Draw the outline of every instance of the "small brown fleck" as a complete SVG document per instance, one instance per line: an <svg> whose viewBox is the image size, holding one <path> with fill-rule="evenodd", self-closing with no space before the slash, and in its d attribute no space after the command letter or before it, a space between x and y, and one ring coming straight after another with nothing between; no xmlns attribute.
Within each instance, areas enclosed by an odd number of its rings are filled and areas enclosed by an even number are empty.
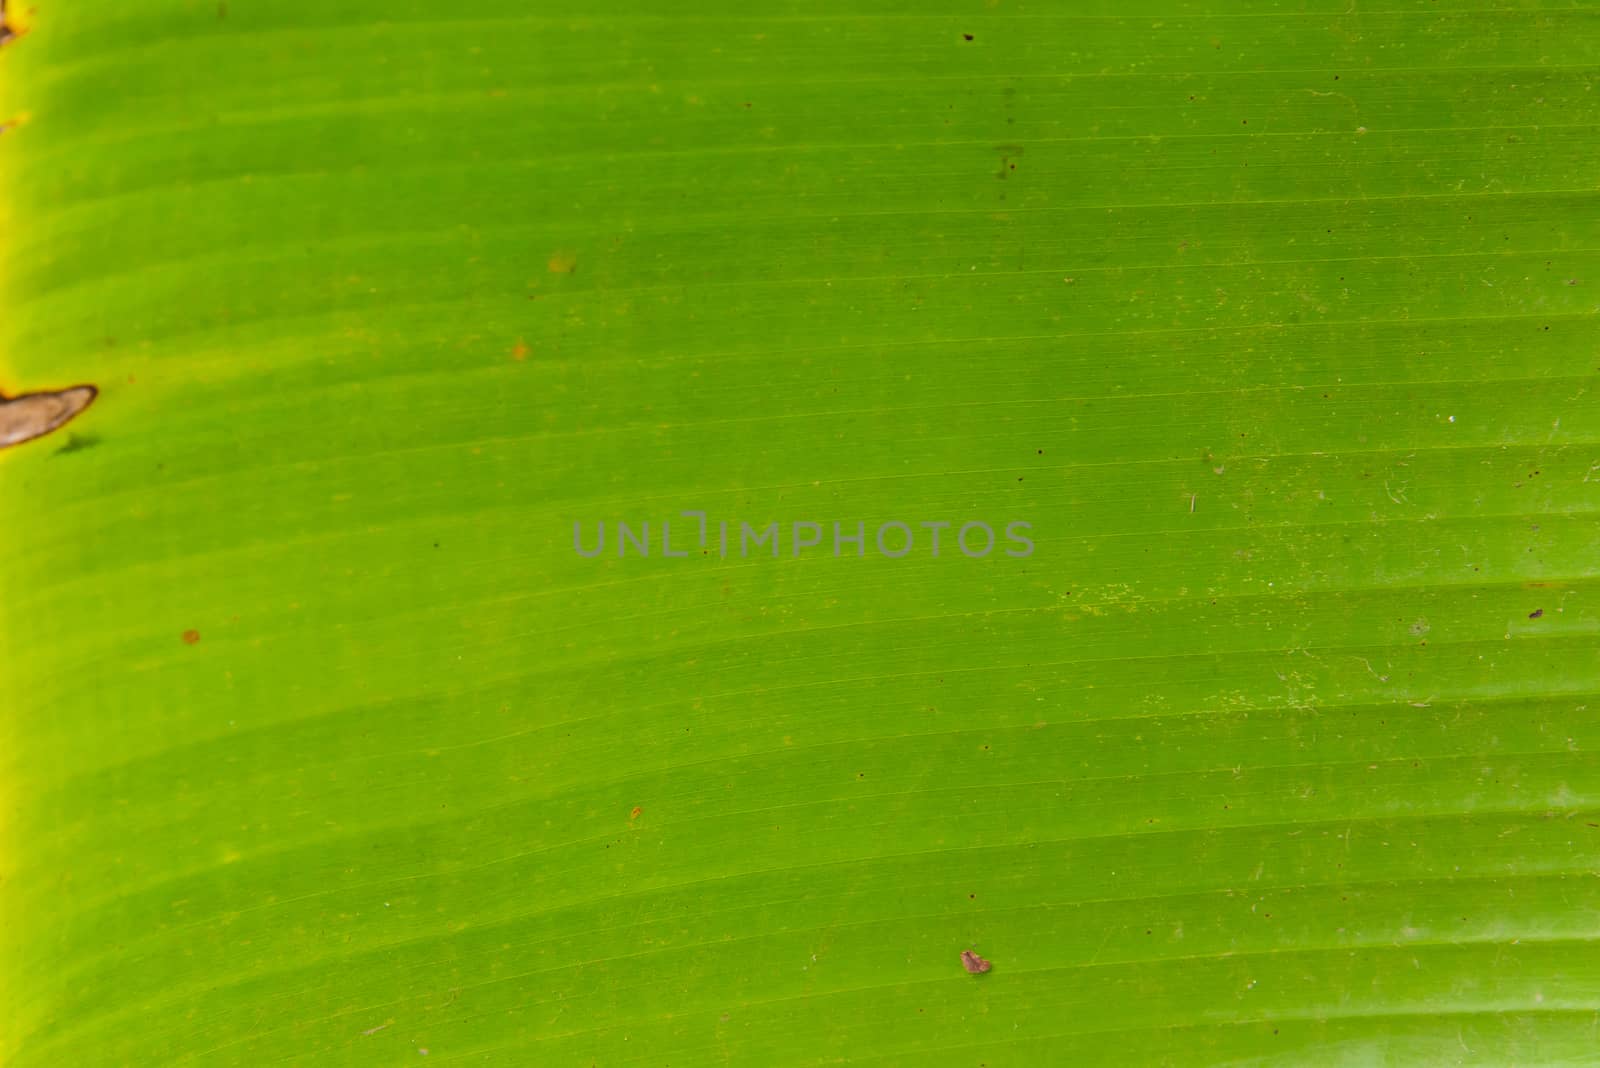
<svg viewBox="0 0 1600 1068"><path fill-rule="evenodd" d="M1528 615L1528 619L1537 619L1542 617L1543 612L1542 608L1535 610Z"/></svg>
<svg viewBox="0 0 1600 1068"><path fill-rule="evenodd" d="M31 8L28 12L20 12L12 9L10 5L0 0L0 46L8 44L26 34L28 30L27 16L32 14Z"/></svg>
<svg viewBox="0 0 1600 1068"><path fill-rule="evenodd" d="M971 974L981 974L989 972L992 967L992 963L971 950L964 950L961 955L961 961L965 969Z"/></svg>
<svg viewBox="0 0 1600 1068"><path fill-rule="evenodd" d="M185 644L192 645L196 644L200 639L200 635L197 629L187 629L182 634L182 639Z"/></svg>
<svg viewBox="0 0 1600 1068"><path fill-rule="evenodd" d="M969 33L963 33L963 40L970 42L974 40L974 35Z"/></svg>
<svg viewBox="0 0 1600 1068"><path fill-rule="evenodd" d="M577 261L577 254L571 251L559 250L551 254L547 266L550 273L570 274L575 272Z"/></svg>
<svg viewBox="0 0 1600 1068"><path fill-rule="evenodd" d="M634 806L631 811L629 816L630 820L638 819L642 814L642 806Z"/></svg>

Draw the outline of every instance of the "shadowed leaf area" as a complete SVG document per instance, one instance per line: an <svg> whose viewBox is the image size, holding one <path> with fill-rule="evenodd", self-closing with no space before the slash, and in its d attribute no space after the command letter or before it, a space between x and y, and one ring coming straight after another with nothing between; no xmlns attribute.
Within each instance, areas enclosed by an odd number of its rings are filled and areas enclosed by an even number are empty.
<svg viewBox="0 0 1600 1068"><path fill-rule="evenodd" d="M0 451L0 1060L11 1068L117 1065L1384 1065L1592 1063L1600 1020L1600 732L1600 360L1597 355L1600 9L1589 3L1107 0L450 3L36 0L0 59L0 388L9 396L95 383L100 397L70 428Z"/></svg>

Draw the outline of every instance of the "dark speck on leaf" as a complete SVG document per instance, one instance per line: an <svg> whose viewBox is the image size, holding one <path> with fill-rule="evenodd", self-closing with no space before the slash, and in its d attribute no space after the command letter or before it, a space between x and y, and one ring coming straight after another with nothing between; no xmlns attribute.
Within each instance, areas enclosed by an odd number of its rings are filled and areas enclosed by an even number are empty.
<svg viewBox="0 0 1600 1068"><path fill-rule="evenodd" d="M992 967L992 963L970 950L964 950L961 955L961 961L965 969L971 974L981 974L989 972Z"/></svg>
<svg viewBox="0 0 1600 1068"><path fill-rule="evenodd" d="M1542 608L1535 610L1528 615L1528 619L1537 619L1542 617L1543 612Z"/></svg>
<svg viewBox="0 0 1600 1068"><path fill-rule="evenodd" d="M55 450L55 455L67 454L90 448L98 444L101 440L98 436L91 434L83 434L69 433L68 440L59 448Z"/></svg>
<svg viewBox="0 0 1600 1068"><path fill-rule="evenodd" d="M967 33L962 34L964 40L970 42L974 40L974 35Z"/></svg>

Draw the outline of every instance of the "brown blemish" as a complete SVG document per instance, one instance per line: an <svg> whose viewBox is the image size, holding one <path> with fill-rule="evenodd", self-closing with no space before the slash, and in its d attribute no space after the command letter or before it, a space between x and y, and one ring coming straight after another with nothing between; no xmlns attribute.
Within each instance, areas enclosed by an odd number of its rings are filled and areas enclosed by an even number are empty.
<svg viewBox="0 0 1600 1068"><path fill-rule="evenodd" d="M961 955L961 961L965 969L971 974L983 974L989 972L993 964L971 950L964 950Z"/></svg>
<svg viewBox="0 0 1600 1068"><path fill-rule="evenodd" d="M1001 156L1001 167L997 174L998 178L1003 180L1008 177L1008 172L1016 169L1015 158L1023 154L1024 150L1023 146L1015 145L999 145L994 148Z"/></svg>
<svg viewBox="0 0 1600 1068"><path fill-rule="evenodd" d="M559 250L552 253L547 263L549 273L571 274L575 272L577 261L577 253L566 250Z"/></svg>
<svg viewBox="0 0 1600 1068"><path fill-rule="evenodd" d="M1539 608L1528 614L1529 620L1542 618L1543 613L1542 608Z"/></svg>
<svg viewBox="0 0 1600 1068"><path fill-rule="evenodd" d="M630 820L637 820L642 814L642 806L634 806L630 812L629 816Z"/></svg>
<svg viewBox="0 0 1600 1068"><path fill-rule="evenodd" d="M181 637L184 643L190 645L196 644L201 639L198 630L191 628L183 632Z"/></svg>
<svg viewBox="0 0 1600 1068"><path fill-rule="evenodd" d="M25 10L19 10L5 0L0 0L0 47L26 35L31 27L31 20L35 13L35 9L31 7Z"/></svg>
<svg viewBox="0 0 1600 1068"><path fill-rule="evenodd" d="M8 399L0 394L0 448L23 443L42 436L60 428L86 409L98 395L97 387L90 385L79 385L62 390L25 394Z"/></svg>
<svg viewBox="0 0 1600 1068"><path fill-rule="evenodd" d="M522 362L526 360L531 350L523 338L519 338L511 351L512 359L518 362Z"/></svg>

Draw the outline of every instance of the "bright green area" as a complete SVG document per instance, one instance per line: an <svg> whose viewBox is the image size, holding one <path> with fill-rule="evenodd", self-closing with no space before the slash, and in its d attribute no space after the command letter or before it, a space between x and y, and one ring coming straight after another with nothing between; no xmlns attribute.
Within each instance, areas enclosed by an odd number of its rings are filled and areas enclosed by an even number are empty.
<svg viewBox="0 0 1600 1068"><path fill-rule="evenodd" d="M1592 1064L1600 1037L1600 184L1600 5L1132 1L748 3L36 0L31 32L1 52L0 183L0 390L100 384L101 400L67 430L0 455L0 1057L13 1065ZM907 556L764 558L578 558L571 522L661 521L693 508L736 523L1032 522L1030 559ZM957 960L970 945L995 963L976 979Z"/></svg>

